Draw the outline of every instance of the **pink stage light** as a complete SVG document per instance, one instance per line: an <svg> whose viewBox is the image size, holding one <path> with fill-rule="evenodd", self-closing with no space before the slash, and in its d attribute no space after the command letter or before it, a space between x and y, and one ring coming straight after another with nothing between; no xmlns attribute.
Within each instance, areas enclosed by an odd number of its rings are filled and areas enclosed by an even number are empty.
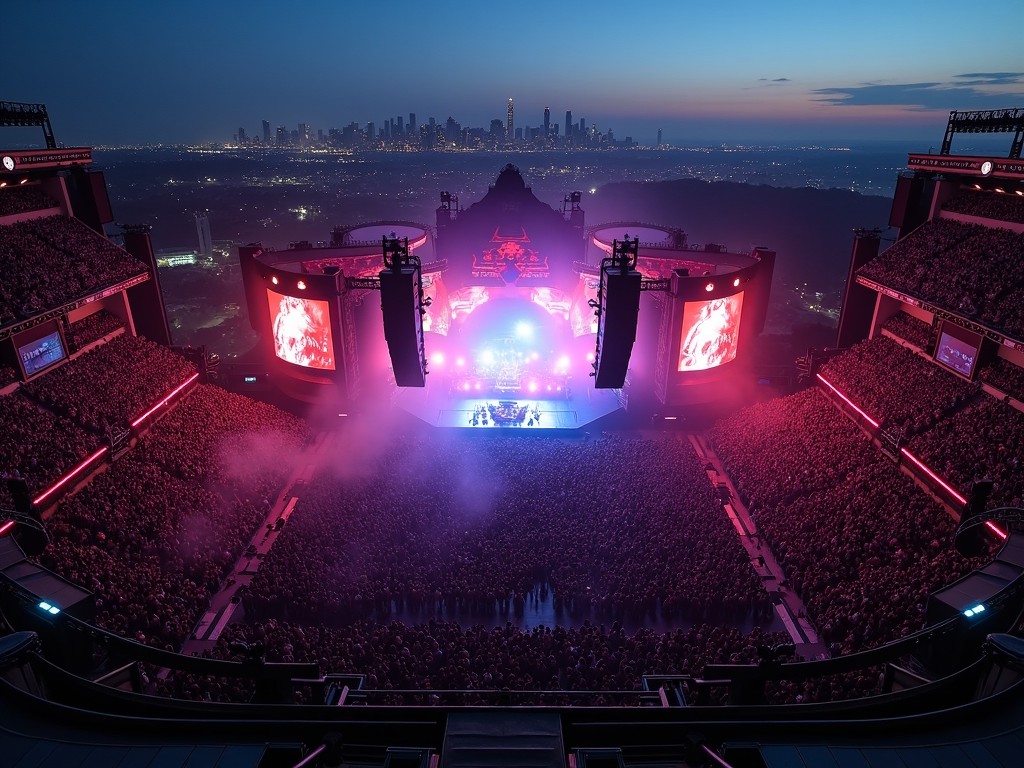
<svg viewBox="0 0 1024 768"><path fill-rule="evenodd" d="M936 482L961 504L966 504L967 500L945 482L922 462L905 448L901 448L901 453L907 457L917 466Z"/></svg>
<svg viewBox="0 0 1024 768"><path fill-rule="evenodd" d="M33 503L37 505L41 503L55 492L62 487L79 474L95 460L107 452L108 447L102 447L84 460L71 471L46 491L34 499Z"/></svg>
<svg viewBox="0 0 1024 768"><path fill-rule="evenodd" d="M528 386L528 390L532 393L536 392L538 388L538 385L536 381L530 381Z"/></svg>
<svg viewBox="0 0 1024 768"><path fill-rule="evenodd" d="M198 378L199 374L195 373L167 395L146 412L131 423L131 427L136 427L152 414L160 408L166 406L169 400L193 381Z"/></svg>
<svg viewBox="0 0 1024 768"><path fill-rule="evenodd" d="M1000 539L1005 540L1008 536L1008 534L1002 530L996 525L991 521L986 521L985 525L997 535ZM2 533L1 529L0 533Z"/></svg>
<svg viewBox="0 0 1024 768"><path fill-rule="evenodd" d="M594 353L590 352L588 352L586 356L587 363L588 362L593 362L595 361L595 357Z"/></svg>
<svg viewBox="0 0 1024 768"><path fill-rule="evenodd" d="M301 280L299 280L297 284L297 288L300 290L305 290L307 286L305 282Z"/></svg>
<svg viewBox="0 0 1024 768"><path fill-rule="evenodd" d="M733 287L739 287L740 283L740 279L739 278L735 278L733 282Z"/></svg>
<svg viewBox="0 0 1024 768"><path fill-rule="evenodd" d="M867 420L873 427L877 428L879 427L879 423L873 419L866 413L856 405L847 397L834 386L819 374L817 374L817 378L827 386L845 402L849 405L859 414Z"/></svg>
<svg viewBox="0 0 1024 768"><path fill-rule="evenodd" d="M275 276L271 276L271 281L273 285L278 285L279 283L279 279Z"/></svg>
<svg viewBox="0 0 1024 768"><path fill-rule="evenodd" d="M430 362L434 365L439 367L439 366L443 365L445 359L443 353L439 352L436 352L431 355Z"/></svg>
<svg viewBox="0 0 1024 768"><path fill-rule="evenodd" d="M714 289L714 285L713 283L710 283L706 284L705 289L708 292L712 292Z"/></svg>
<svg viewBox="0 0 1024 768"><path fill-rule="evenodd" d="M462 387L464 391L469 391L470 389L470 384L469 382L465 382Z"/></svg>
<svg viewBox="0 0 1024 768"><path fill-rule="evenodd" d="M4 523L0 527L0 536L3 536L5 534L15 526L15 521L11 520Z"/></svg>
<svg viewBox="0 0 1024 768"><path fill-rule="evenodd" d="M465 364L465 359L462 357L458 357L456 360L456 365L459 367L463 367Z"/></svg>
<svg viewBox="0 0 1024 768"><path fill-rule="evenodd" d="M481 388L481 386L480 382L476 382L475 386L475 390L479 391Z"/></svg>

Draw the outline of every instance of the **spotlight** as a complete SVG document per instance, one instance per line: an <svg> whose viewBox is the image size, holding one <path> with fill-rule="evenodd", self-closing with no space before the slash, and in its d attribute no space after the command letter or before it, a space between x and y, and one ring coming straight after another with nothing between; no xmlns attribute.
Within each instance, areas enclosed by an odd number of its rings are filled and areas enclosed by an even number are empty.
<svg viewBox="0 0 1024 768"><path fill-rule="evenodd" d="M538 385L536 381L530 381L528 386L528 390L532 393L536 392L538 388Z"/></svg>
<svg viewBox="0 0 1024 768"><path fill-rule="evenodd" d="M533 327L528 323L520 320L515 327L515 334L517 338L525 339L532 338L533 334Z"/></svg>
<svg viewBox="0 0 1024 768"><path fill-rule="evenodd" d="M436 352L431 355L430 361L432 365L439 366L443 365L444 361L444 354L440 352Z"/></svg>
<svg viewBox="0 0 1024 768"><path fill-rule="evenodd" d="M485 365L492 365L495 361L495 355L493 351L489 349L485 349L481 356L481 362Z"/></svg>
<svg viewBox="0 0 1024 768"><path fill-rule="evenodd" d="M592 352L588 352L586 356L586 361L589 362L594 362L595 360L595 354Z"/></svg>
<svg viewBox="0 0 1024 768"><path fill-rule="evenodd" d="M470 389L470 384L469 382L465 382L462 387L464 391L469 391Z"/></svg>
<svg viewBox="0 0 1024 768"><path fill-rule="evenodd" d="M740 279L738 277L733 280L733 287L739 287L740 283Z"/></svg>
<svg viewBox="0 0 1024 768"><path fill-rule="evenodd" d="M456 365L459 367L463 367L465 364L465 359L462 357L458 357L456 360Z"/></svg>
<svg viewBox="0 0 1024 768"><path fill-rule="evenodd" d="M297 288L300 290L304 290L306 289L306 285L304 281L300 280L299 280L297 284Z"/></svg>
<svg viewBox="0 0 1024 768"><path fill-rule="evenodd" d="M710 283L706 284L705 289L708 292L712 292L714 289L714 284L709 282Z"/></svg>
<svg viewBox="0 0 1024 768"><path fill-rule="evenodd" d="M476 382L475 385L475 390L479 390L478 391L481 389L481 386L480 382Z"/></svg>
<svg viewBox="0 0 1024 768"><path fill-rule="evenodd" d="M271 276L271 281L273 285L278 285L279 283L277 276Z"/></svg>

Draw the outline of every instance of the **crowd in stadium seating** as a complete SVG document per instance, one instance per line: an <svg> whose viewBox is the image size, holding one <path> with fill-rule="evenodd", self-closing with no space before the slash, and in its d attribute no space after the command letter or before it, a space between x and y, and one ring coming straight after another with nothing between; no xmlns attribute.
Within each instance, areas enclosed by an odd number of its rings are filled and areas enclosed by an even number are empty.
<svg viewBox="0 0 1024 768"><path fill-rule="evenodd" d="M550 586L557 608L579 617L594 615L608 620L659 613L669 619L734 621L767 610L767 596L690 445L673 439L642 440L613 437L583 443L515 438L478 442L434 436L398 441L363 478L323 474L306 486L294 513L242 599L250 615L294 621L340 623L367 616L388 617L393 607L426 616L456 613L494 618L496 609L518 611ZM581 480L567 486L567 473Z"/></svg>
<svg viewBox="0 0 1024 768"><path fill-rule="evenodd" d="M942 208L946 211L1014 223L1024 223L1024 197L1016 195L974 191L963 191L955 197L946 202Z"/></svg>
<svg viewBox="0 0 1024 768"><path fill-rule="evenodd" d="M699 674L707 663L756 663L758 644L774 645L788 639L784 634L756 630L746 635L732 627L703 624L662 633L647 629L627 633L619 623L607 625L587 622L577 627L537 627L527 630L508 624L496 627L480 624L469 626L433 619L420 624L358 622L344 628L289 624L273 620L252 624L230 624L212 655L219 658L232 658L229 642L263 643L267 662L318 662L323 671L366 674L368 689L616 691L640 690L643 674ZM237 683L207 679L202 684L190 675L156 683L160 694L202 699L209 690L211 700L244 701L248 691ZM606 702L598 693L586 703L601 704ZM479 703L497 703L493 697L479 697Z"/></svg>
<svg viewBox="0 0 1024 768"><path fill-rule="evenodd" d="M42 311L60 306L92 292L145 272L145 267L131 256L75 219L60 215L54 215L11 224L0 227L0 301L0 324L30 317Z"/></svg>
<svg viewBox="0 0 1024 768"><path fill-rule="evenodd" d="M938 219L924 224L908 236L900 240L861 269L861 274L886 286L925 300L973 319L1016 338L1024 338L1024 283L1016 278L1020 268L1020 255L1024 250L1024 235L1001 228L962 223L947 219Z"/></svg>
<svg viewBox="0 0 1024 768"><path fill-rule="evenodd" d="M756 405L718 423L709 436L748 505L761 533L768 542L823 637L836 650L847 653L891 641L922 626L928 593L968 571L976 564L957 555L952 544L955 522L940 506L928 498L845 417L818 390L810 389L795 395Z"/></svg>
<svg viewBox="0 0 1024 768"><path fill-rule="evenodd" d="M55 207L57 204L36 185L22 185L18 184L0 189L0 217L4 217L37 210L42 210Z"/></svg>
<svg viewBox="0 0 1024 768"><path fill-rule="evenodd" d="M22 390L44 406L101 435L122 430L134 419L196 371L193 365L167 348L141 337L121 333L106 343L23 385Z"/></svg>
<svg viewBox="0 0 1024 768"><path fill-rule="evenodd" d="M976 400L948 419L941 421L932 429L911 441L907 447L967 497L973 481L985 479L994 480L994 485L989 506L1024 506L1024 476L1021 471L1024 460L1024 414L1006 403L988 395L980 395Z"/></svg>
<svg viewBox="0 0 1024 768"><path fill-rule="evenodd" d="M104 310L100 310L90 314L76 322L69 324L67 336L67 340L71 349L78 350L124 326L124 322L118 317Z"/></svg>
<svg viewBox="0 0 1024 768"><path fill-rule="evenodd" d="M48 487L97 448L100 442L98 436L86 432L79 426L36 405L16 391L0 397L0 423L3 427L3 438L0 442L0 477L15 476L25 479L30 493L34 496ZM11 509L11 501L5 482L0 482L0 508Z"/></svg>
<svg viewBox="0 0 1024 768"><path fill-rule="evenodd" d="M47 522L52 543L42 557L43 564L96 593L99 625L140 641L176 650L205 609L210 598L269 510L268 489L279 487L291 466L281 458L296 455L309 436L302 422L272 407L201 384L181 404L156 424L131 453L117 461L74 496L63 501ZM265 451L262 457L249 450L257 441Z"/></svg>
<svg viewBox="0 0 1024 768"><path fill-rule="evenodd" d="M885 336L859 343L843 354L833 358L822 367L821 375L881 424L883 429L904 430L907 435L919 433L955 409L977 391L977 385L960 378Z"/></svg>
<svg viewBox="0 0 1024 768"><path fill-rule="evenodd" d="M884 323L883 328L898 337L914 345L927 353L930 344L931 336L931 325L905 312L899 311Z"/></svg>
<svg viewBox="0 0 1024 768"><path fill-rule="evenodd" d="M1024 368L997 357L992 360L990 364L981 369L979 374L982 380L1005 393L1018 400L1024 402Z"/></svg>

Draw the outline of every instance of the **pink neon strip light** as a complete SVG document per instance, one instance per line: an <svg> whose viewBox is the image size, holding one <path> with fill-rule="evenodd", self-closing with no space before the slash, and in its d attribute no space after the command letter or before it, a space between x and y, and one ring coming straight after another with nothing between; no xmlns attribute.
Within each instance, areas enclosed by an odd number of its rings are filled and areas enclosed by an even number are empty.
<svg viewBox="0 0 1024 768"><path fill-rule="evenodd" d="M824 379L820 373L815 375L820 380L841 398L845 402L849 405L859 414L869 422L873 427L877 428L879 427L879 423L873 419L866 413L856 405L833 385L825 379Z"/></svg>
<svg viewBox="0 0 1024 768"><path fill-rule="evenodd" d="M901 453L906 456L935 481L960 503L965 505L967 500L958 493L916 457L905 448L901 448Z"/></svg>
<svg viewBox="0 0 1024 768"><path fill-rule="evenodd" d="M14 527L15 523L13 520L4 523L0 528L0 536L5 534Z"/></svg>
<svg viewBox="0 0 1024 768"><path fill-rule="evenodd" d="M1007 537L1007 533L1003 531L991 521L986 521L985 525L1004 541Z"/></svg>
<svg viewBox="0 0 1024 768"><path fill-rule="evenodd" d="M33 504L39 504L55 492L66 484L102 455L108 451L108 448L104 446L85 459L70 472L55 484L42 494L33 500Z"/></svg>
<svg viewBox="0 0 1024 768"><path fill-rule="evenodd" d="M200 373L195 373L142 415L132 422L131 426L136 427L152 414L160 408L166 405L171 398L172 398L186 386L198 377Z"/></svg>

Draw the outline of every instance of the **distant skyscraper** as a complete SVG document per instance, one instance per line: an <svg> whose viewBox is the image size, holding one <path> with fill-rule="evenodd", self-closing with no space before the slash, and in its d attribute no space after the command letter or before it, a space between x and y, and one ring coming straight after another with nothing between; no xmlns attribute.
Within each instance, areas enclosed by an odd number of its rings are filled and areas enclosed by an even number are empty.
<svg viewBox="0 0 1024 768"><path fill-rule="evenodd" d="M271 133L270 122L267 120L263 120L262 125L263 141L264 145L270 145L271 141Z"/></svg>
<svg viewBox="0 0 1024 768"><path fill-rule="evenodd" d="M310 136L310 129L308 125L304 123L298 123L298 141L301 146L306 146L309 144Z"/></svg>
<svg viewBox="0 0 1024 768"><path fill-rule="evenodd" d="M238 145L245 145L247 142L247 135L244 127L239 127L238 132Z"/></svg>
<svg viewBox="0 0 1024 768"><path fill-rule="evenodd" d="M199 252L201 256L212 256L212 241L209 221L207 212L204 211L195 213L196 226L199 243Z"/></svg>
<svg viewBox="0 0 1024 768"><path fill-rule="evenodd" d="M572 115L571 110L567 110L565 114L564 136L567 141L571 138L572 132Z"/></svg>
<svg viewBox="0 0 1024 768"><path fill-rule="evenodd" d="M397 132L395 135L400 137L404 135L404 118L400 114L397 118Z"/></svg>
<svg viewBox="0 0 1024 768"><path fill-rule="evenodd" d="M415 113L410 112L409 115L409 120L408 131L410 134L414 134L416 130L416 117Z"/></svg>
<svg viewBox="0 0 1024 768"><path fill-rule="evenodd" d="M284 126L278 126L276 130L276 142L277 146L287 146L289 143L289 138L288 129Z"/></svg>
<svg viewBox="0 0 1024 768"><path fill-rule="evenodd" d="M544 111L543 132L543 136L546 138L550 135L550 108L545 107Z"/></svg>
<svg viewBox="0 0 1024 768"><path fill-rule="evenodd" d="M662 129L659 128L657 134L657 146L661 147L662 143Z"/></svg>
<svg viewBox="0 0 1024 768"><path fill-rule="evenodd" d="M508 99L507 110L506 137L511 141L511 137L515 136L514 129L514 109L513 100L511 97Z"/></svg>

